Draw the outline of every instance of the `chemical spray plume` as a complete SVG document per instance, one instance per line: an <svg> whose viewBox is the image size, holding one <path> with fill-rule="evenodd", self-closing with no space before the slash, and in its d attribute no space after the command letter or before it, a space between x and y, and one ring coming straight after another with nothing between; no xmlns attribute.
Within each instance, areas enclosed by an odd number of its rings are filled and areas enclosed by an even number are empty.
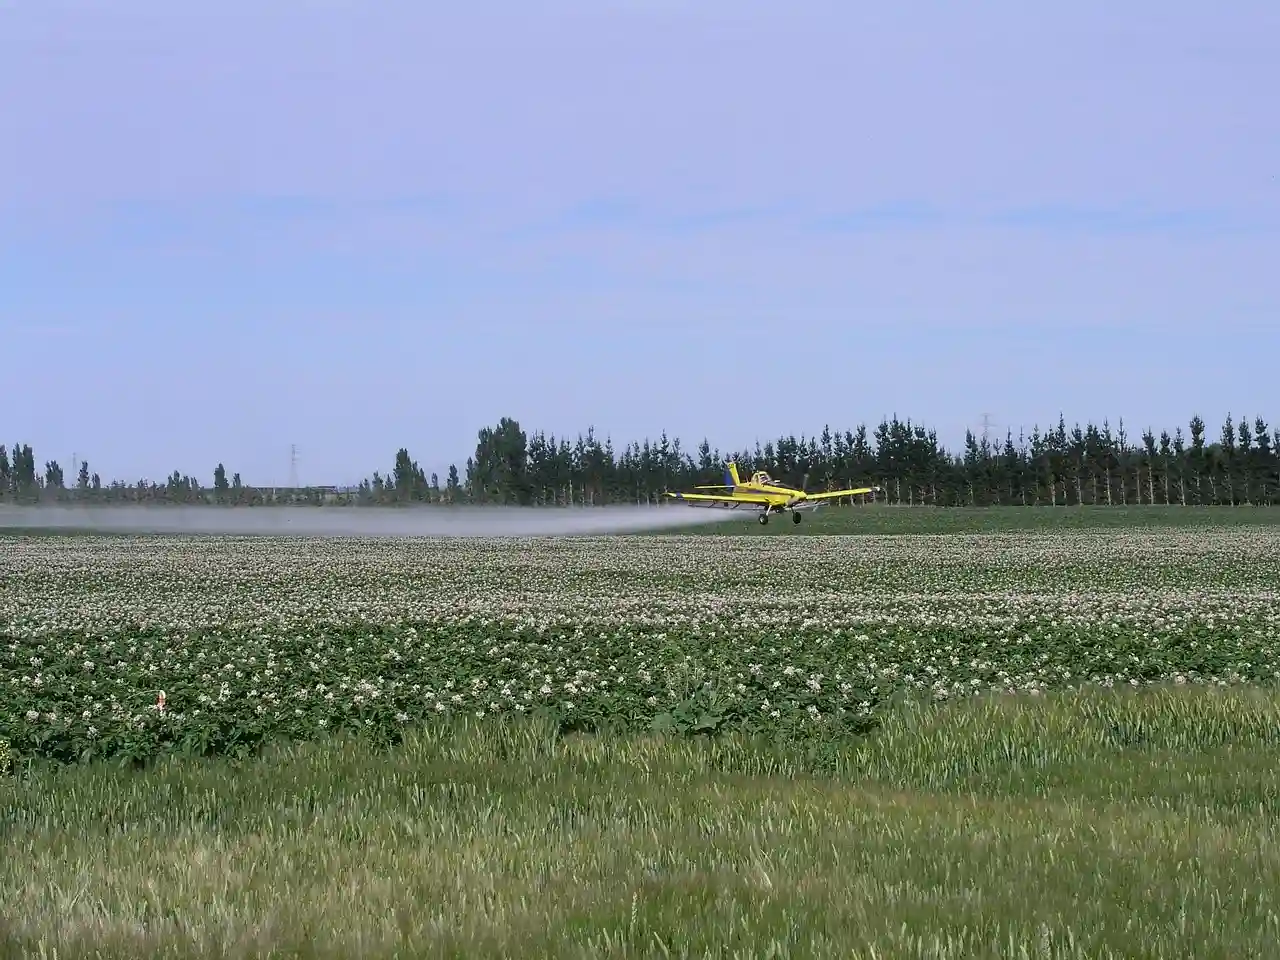
<svg viewBox="0 0 1280 960"><path fill-rule="evenodd" d="M394 508L325 507L97 506L6 506L0 506L0 529L54 529L109 533L155 533L339 537L520 537L621 534L670 530L752 518L752 512L680 507L626 506L554 508L530 507L456 507L434 506Z"/></svg>

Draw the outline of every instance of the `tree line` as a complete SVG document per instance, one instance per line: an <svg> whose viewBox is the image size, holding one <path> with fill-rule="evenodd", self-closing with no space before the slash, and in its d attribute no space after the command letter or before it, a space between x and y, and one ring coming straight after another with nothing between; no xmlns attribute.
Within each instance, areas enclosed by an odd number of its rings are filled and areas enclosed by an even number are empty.
<svg viewBox="0 0 1280 960"><path fill-rule="evenodd" d="M69 486L59 463L49 459L40 469L30 445L0 446L0 499L20 503L78 501L98 503L323 504L458 503L532 505L587 505L657 503L664 491L722 482L724 462L735 459L742 476L765 469L775 478L814 491L873 485L882 491L867 498L903 505L1268 505L1280 503L1280 429L1271 430L1262 418L1227 417L1212 440L1201 417L1191 417L1188 432L1146 429L1136 440L1127 433L1123 422L1067 426L1063 417L1051 428L996 440L967 431L963 450L946 450L933 430L894 415L869 431L865 424L839 433L826 426L818 437L784 436L752 449L723 453L705 440L692 452L664 433L655 441L632 442L619 452L607 436L602 443L592 428L572 439L525 430L511 417L479 430L476 446L461 472L452 464L443 483L434 472L429 478L406 448L399 449L388 472L377 471L353 489L249 486L219 463L207 488L195 477L176 470L163 481L103 482L85 461L75 465L76 479Z"/></svg>

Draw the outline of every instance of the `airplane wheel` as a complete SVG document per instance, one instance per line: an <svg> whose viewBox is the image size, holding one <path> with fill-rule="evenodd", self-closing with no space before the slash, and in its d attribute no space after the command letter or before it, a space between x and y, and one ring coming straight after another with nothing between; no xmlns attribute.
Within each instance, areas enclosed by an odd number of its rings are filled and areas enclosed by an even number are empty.
<svg viewBox="0 0 1280 960"><path fill-rule="evenodd" d="M799 524L802 519L802 515L796 511L793 515L793 524Z"/></svg>
<svg viewBox="0 0 1280 960"><path fill-rule="evenodd" d="M757 521L762 525L766 525L768 522L768 513L761 513Z"/></svg>

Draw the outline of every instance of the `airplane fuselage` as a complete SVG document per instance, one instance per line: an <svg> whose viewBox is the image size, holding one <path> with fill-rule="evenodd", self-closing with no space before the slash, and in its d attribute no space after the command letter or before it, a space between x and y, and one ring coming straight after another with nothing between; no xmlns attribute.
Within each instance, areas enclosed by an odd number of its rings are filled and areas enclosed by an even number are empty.
<svg viewBox="0 0 1280 960"><path fill-rule="evenodd" d="M667 493L666 496L690 502L717 503L731 507L748 506L758 509L758 521L766 525L770 513L791 512L794 524L801 521L801 510L815 510L837 498L871 492L879 488L869 487L824 492L810 495L803 490L777 483L764 471L756 471L746 483L740 479L735 462L728 462L725 467L725 484L716 486L696 488L700 490L722 490L726 492L716 494L696 492L684 493Z"/></svg>
<svg viewBox="0 0 1280 960"><path fill-rule="evenodd" d="M818 502L808 503L804 491L773 482L768 476L757 473L748 482L735 484L732 489L731 496L742 495L753 498L767 498L767 503L758 504L760 510L759 523L766 524L770 513L780 514L791 511L793 522L798 524L801 520L800 510L806 509L817 510Z"/></svg>

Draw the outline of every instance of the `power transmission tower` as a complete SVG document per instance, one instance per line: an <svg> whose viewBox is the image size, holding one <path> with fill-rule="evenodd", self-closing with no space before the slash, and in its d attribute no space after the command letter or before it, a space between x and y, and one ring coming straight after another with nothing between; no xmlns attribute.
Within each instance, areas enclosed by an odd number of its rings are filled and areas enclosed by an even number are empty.
<svg viewBox="0 0 1280 960"><path fill-rule="evenodd" d="M296 489L299 485L297 463L297 449L296 444L291 444L290 449L290 466L289 483L290 487Z"/></svg>
<svg viewBox="0 0 1280 960"><path fill-rule="evenodd" d="M985 412L981 414L982 422L982 439L984 444L989 443L990 421L990 414Z"/></svg>

